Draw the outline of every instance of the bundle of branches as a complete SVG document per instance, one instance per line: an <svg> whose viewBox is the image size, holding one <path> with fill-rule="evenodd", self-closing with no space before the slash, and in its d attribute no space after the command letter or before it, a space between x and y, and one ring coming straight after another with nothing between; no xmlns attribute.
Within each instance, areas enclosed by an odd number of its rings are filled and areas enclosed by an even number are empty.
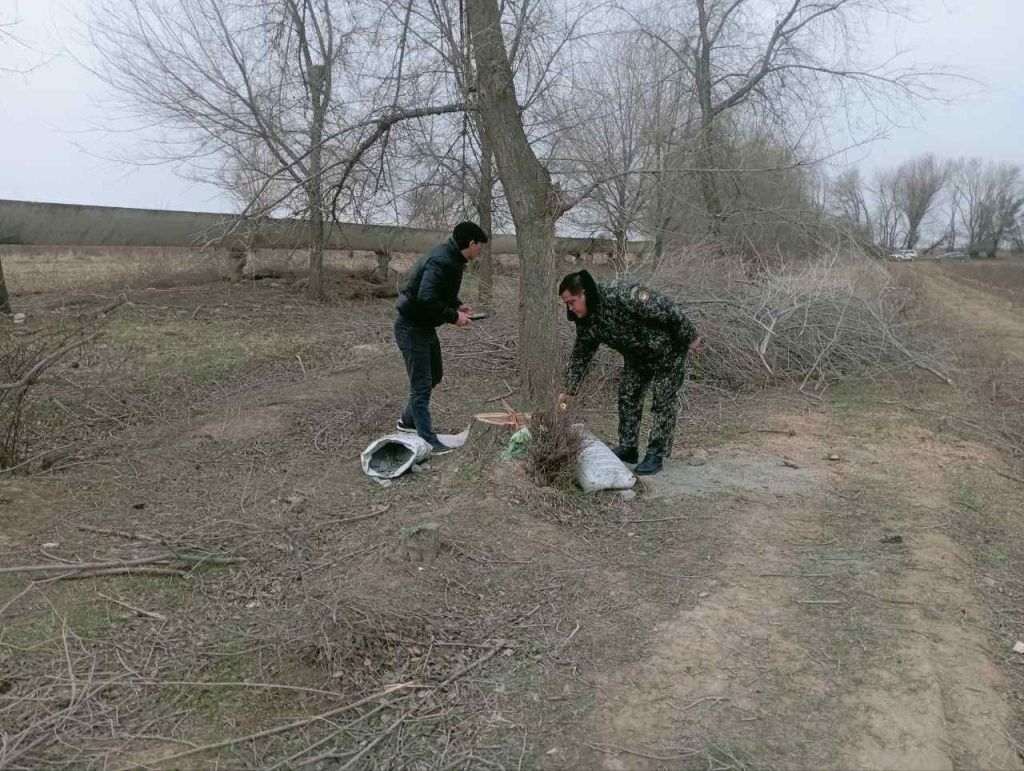
<svg viewBox="0 0 1024 771"><path fill-rule="evenodd" d="M675 263L661 279L661 285L676 286L685 308L692 316L706 342L705 352L694 362L694 376L721 387L737 389L789 384L820 390L841 379L871 377L917 366L947 381L936 355L922 348L915 351L907 322L901 318L901 303L884 267L857 255L845 254L773 269L766 268L751 276L747 270L729 269L729 258L718 255L717 259Z"/></svg>
<svg viewBox="0 0 1024 771"><path fill-rule="evenodd" d="M23 431L35 391L35 387L49 370L71 352L95 340L100 334L109 313L123 302L122 297L96 311L73 318L65 317L53 326L24 330L16 329L8 324L0 325L0 469L12 469L28 462L20 460L25 446Z"/></svg>
<svg viewBox="0 0 1024 771"><path fill-rule="evenodd" d="M551 410L534 412L531 418L530 427L531 438L529 454L527 460L527 470L535 483L541 486L569 486L575 476L576 462L583 445L583 437L569 410L555 408Z"/></svg>

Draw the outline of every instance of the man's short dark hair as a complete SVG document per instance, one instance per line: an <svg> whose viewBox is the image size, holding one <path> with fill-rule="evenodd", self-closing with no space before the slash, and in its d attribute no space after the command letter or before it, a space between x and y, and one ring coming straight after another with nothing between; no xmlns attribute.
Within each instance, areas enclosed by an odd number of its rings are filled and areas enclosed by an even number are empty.
<svg viewBox="0 0 1024 771"><path fill-rule="evenodd" d="M584 271L577 271L568 274L562 279L557 290L559 295L568 290L572 295L577 296L586 290L586 283L583 277Z"/></svg>
<svg viewBox="0 0 1024 771"><path fill-rule="evenodd" d="M465 249L469 246L471 241L474 241L482 244L487 243L489 239L487 235L478 224L470 221L465 221L457 224L453 229L453 237L458 248Z"/></svg>

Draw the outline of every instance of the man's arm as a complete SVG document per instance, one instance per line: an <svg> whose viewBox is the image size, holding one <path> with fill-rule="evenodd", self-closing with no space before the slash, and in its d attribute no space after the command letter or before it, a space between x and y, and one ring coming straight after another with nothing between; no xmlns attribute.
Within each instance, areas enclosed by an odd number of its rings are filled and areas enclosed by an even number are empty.
<svg viewBox="0 0 1024 771"><path fill-rule="evenodd" d="M588 367L600 344L598 337L591 329L577 327L577 335L566 370L565 377L566 392L570 395L575 395L579 388Z"/></svg>
<svg viewBox="0 0 1024 771"><path fill-rule="evenodd" d="M425 267L417 299L434 321L438 322L455 324L458 320L458 309L449 304L446 286L450 279L443 265L437 260L430 260Z"/></svg>
<svg viewBox="0 0 1024 771"><path fill-rule="evenodd" d="M659 324L667 328L676 339L680 350L686 350L698 337L697 330L678 303L656 292L637 286L628 290L631 309L643 322Z"/></svg>

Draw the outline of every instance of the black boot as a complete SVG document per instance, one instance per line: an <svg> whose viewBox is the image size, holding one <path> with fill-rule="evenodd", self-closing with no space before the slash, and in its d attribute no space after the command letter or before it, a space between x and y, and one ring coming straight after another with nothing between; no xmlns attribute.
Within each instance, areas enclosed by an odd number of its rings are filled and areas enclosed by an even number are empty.
<svg viewBox="0 0 1024 771"><path fill-rule="evenodd" d="M624 448L616 446L610 449L622 462L633 464L637 463L639 457L637 448Z"/></svg>
<svg viewBox="0 0 1024 771"><path fill-rule="evenodd" d="M652 475L661 471L663 467L661 455L653 452L647 452L642 462L637 465L634 469L635 475Z"/></svg>

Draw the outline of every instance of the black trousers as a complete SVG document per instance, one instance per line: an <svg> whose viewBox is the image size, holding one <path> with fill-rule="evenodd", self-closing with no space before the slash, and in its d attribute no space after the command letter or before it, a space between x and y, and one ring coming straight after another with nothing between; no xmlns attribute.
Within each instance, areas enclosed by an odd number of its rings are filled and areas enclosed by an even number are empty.
<svg viewBox="0 0 1024 771"><path fill-rule="evenodd" d="M410 385L410 396L401 416L403 423L415 426L419 436L432 444L438 441L432 425L429 405L432 391L442 381L443 373L441 351L438 337L435 328L412 324L400 315L394 326L396 342L403 356Z"/></svg>

